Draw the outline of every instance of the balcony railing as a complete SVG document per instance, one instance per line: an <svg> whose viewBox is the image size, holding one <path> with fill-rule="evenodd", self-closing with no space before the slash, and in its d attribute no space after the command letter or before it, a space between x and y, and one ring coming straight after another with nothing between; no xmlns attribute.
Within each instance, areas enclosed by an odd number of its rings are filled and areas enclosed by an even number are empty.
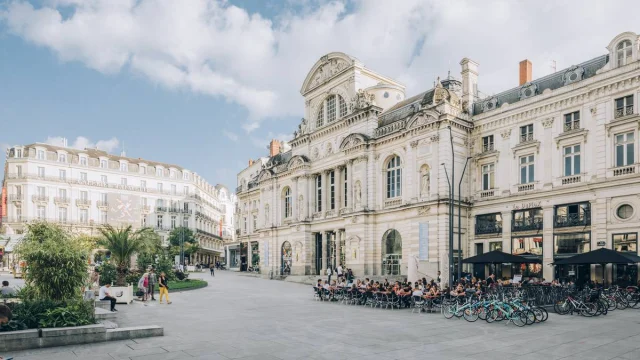
<svg viewBox="0 0 640 360"><path fill-rule="evenodd" d="M35 202L47 202L49 201L49 197L45 195L33 195L32 197L32 201Z"/></svg>
<svg viewBox="0 0 640 360"><path fill-rule="evenodd" d="M109 204L107 201L97 201L97 203L96 204L98 208L108 208Z"/></svg>
<svg viewBox="0 0 640 360"><path fill-rule="evenodd" d="M568 122L564 124L564 132L574 131L575 130L579 130L580 128L580 122L578 121L571 121L573 122Z"/></svg>
<svg viewBox="0 0 640 360"><path fill-rule="evenodd" d="M523 220L517 221L519 220L517 220L512 223L512 231L524 231L541 230L543 227L543 219L541 219L535 218L537 219Z"/></svg>
<svg viewBox="0 0 640 360"><path fill-rule="evenodd" d="M501 234L502 232L502 223L500 222L479 222L481 223L476 223L475 228L475 234L477 235L492 234Z"/></svg>
<svg viewBox="0 0 640 360"><path fill-rule="evenodd" d="M583 226L590 226L590 214L585 214L573 213L575 214L561 215L556 215L554 221L554 227L558 228L562 227Z"/></svg>
<svg viewBox="0 0 640 360"><path fill-rule="evenodd" d="M168 212L173 213L180 213L181 211L181 209L180 208L176 208L170 207L168 210Z"/></svg>
<svg viewBox="0 0 640 360"><path fill-rule="evenodd" d="M181 209L180 212L184 214L192 214L192 210L190 209Z"/></svg>
<svg viewBox="0 0 640 360"><path fill-rule="evenodd" d="M630 165L616 168L613 171L613 176L621 176L625 175L634 174L636 173L636 165L634 164Z"/></svg>
<svg viewBox="0 0 640 360"><path fill-rule="evenodd" d="M520 184L517 186L518 192L520 192L531 191L535 189L535 183L529 183L525 184Z"/></svg>
<svg viewBox="0 0 640 360"><path fill-rule="evenodd" d="M482 151L485 152L493 151L494 149L494 143L485 143L484 145L483 143Z"/></svg>
<svg viewBox="0 0 640 360"><path fill-rule="evenodd" d="M493 189L489 189L491 190L485 190L480 192L480 198L487 198L495 196L495 190Z"/></svg>
<svg viewBox="0 0 640 360"><path fill-rule="evenodd" d="M562 185L563 185L579 183L582 181L582 176L581 174L577 174L577 175L566 176L562 178L561 177Z"/></svg>
<svg viewBox="0 0 640 360"><path fill-rule="evenodd" d="M525 134L521 134L520 137L520 143L524 143L526 142L533 141L534 140L533 135L533 133L529 133Z"/></svg>
<svg viewBox="0 0 640 360"><path fill-rule="evenodd" d="M200 229L196 229L196 234L200 234L211 237L218 239L220 239L222 238L218 235L205 231Z"/></svg>
<svg viewBox="0 0 640 360"><path fill-rule="evenodd" d="M633 105L632 104L624 107L618 108L616 108L615 113L615 118L623 117L624 116L633 115L634 113Z"/></svg>
<svg viewBox="0 0 640 360"><path fill-rule="evenodd" d="M150 208L152 208L148 205L141 205L141 209L142 211L147 213L150 212Z"/></svg>
<svg viewBox="0 0 640 360"><path fill-rule="evenodd" d="M388 207L398 206L402 204L402 199L400 198L396 199L391 199L385 200L384 204L385 208Z"/></svg>
<svg viewBox="0 0 640 360"><path fill-rule="evenodd" d="M10 201L20 201L24 200L24 194L9 194L8 199Z"/></svg>
<svg viewBox="0 0 640 360"><path fill-rule="evenodd" d="M91 204L91 200L87 199L76 199L76 205L79 206L90 206Z"/></svg>
<svg viewBox="0 0 640 360"><path fill-rule="evenodd" d="M70 198L66 197L54 197L54 203L59 204L69 204L70 202Z"/></svg>

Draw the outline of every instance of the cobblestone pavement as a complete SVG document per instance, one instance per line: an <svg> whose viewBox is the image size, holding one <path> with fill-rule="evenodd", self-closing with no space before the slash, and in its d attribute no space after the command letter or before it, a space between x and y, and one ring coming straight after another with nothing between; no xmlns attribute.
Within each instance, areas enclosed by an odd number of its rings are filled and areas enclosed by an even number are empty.
<svg viewBox="0 0 640 360"><path fill-rule="evenodd" d="M502 323L489 324L483 321L472 323L459 319L446 320L441 314L420 314L405 310L374 309L313 301L311 287L298 284L260 279L220 270L213 279L206 274L192 274L210 280L209 287L193 291L171 294L172 305L120 305L117 321L121 327L156 323L165 327L165 337L33 350L2 355L14 356L16 360L57 359L132 359L137 360L204 359L411 359L427 357L437 359L545 359L640 359L640 310L615 311L605 317L589 318L551 314L547 323L520 328Z"/></svg>

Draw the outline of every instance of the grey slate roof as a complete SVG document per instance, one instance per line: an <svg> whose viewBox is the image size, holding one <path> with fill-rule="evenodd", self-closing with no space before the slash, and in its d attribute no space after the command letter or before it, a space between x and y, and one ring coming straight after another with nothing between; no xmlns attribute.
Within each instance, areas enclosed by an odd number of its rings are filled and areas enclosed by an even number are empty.
<svg viewBox="0 0 640 360"><path fill-rule="evenodd" d="M571 83L577 82L594 76L598 70L608 63L609 59L609 55L603 55L582 63L556 72L525 84L475 102L473 105L473 115L477 115L497 108L506 103L512 104L529 97L535 96L541 94L547 89L555 90ZM525 92L528 89L532 91L531 95L526 95Z"/></svg>
<svg viewBox="0 0 640 360"><path fill-rule="evenodd" d="M388 109L379 116L379 127L387 125L404 118L411 113L417 111L420 104L426 104L431 103L433 99L434 89L431 89L397 103L395 105ZM411 105L415 105L413 109Z"/></svg>

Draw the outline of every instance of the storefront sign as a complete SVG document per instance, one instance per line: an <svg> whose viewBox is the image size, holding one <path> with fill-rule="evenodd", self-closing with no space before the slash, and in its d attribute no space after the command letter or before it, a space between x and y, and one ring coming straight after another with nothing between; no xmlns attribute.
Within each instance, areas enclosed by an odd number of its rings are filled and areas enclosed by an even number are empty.
<svg viewBox="0 0 640 360"><path fill-rule="evenodd" d="M603 247L606 245L605 241L598 241L597 244L598 245L596 246Z"/></svg>
<svg viewBox="0 0 640 360"><path fill-rule="evenodd" d="M575 276L575 271L569 271L568 274L570 276Z"/></svg>
<svg viewBox="0 0 640 360"><path fill-rule="evenodd" d="M537 208L541 207L541 201L536 201L538 202L531 202L518 204L514 204L513 207L514 210L519 210L528 209Z"/></svg>
<svg viewBox="0 0 640 360"><path fill-rule="evenodd" d="M419 225L419 260L423 261L428 260L428 238L429 224L426 222L420 222Z"/></svg>

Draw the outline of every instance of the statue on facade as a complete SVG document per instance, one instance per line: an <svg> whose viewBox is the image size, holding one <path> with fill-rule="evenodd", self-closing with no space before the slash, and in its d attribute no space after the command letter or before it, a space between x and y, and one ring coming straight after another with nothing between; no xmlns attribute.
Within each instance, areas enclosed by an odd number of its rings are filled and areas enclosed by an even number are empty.
<svg viewBox="0 0 640 360"><path fill-rule="evenodd" d="M361 203L361 185L360 181L356 181L355 186L354 193L355 191L355 202L358 207Z"/></svg>
<svg viewBox="0 0 640 360"><path fill-rule="evenodd" d="M267 203L265 206L265 226L268 226L269 224L269 206Z"/></svg>
<svg viewBox="0 0 640 360"><path fill-rule="evenodd" d="M350 106L350 111L352 112L359 109L363 109L372 105L375 105L375 95L369 93L361 89L359 89L355 96L352 100Z"/></svg>
<svg viewBox="0 0 640 360"><path fill-rule="evenodd" d="M298 208L299 220L304 220L305 216L304 209L304 200L303 195L300 195L298 199Z"/></svg>
<svg viewBox="0 0 640 360"><path fill-rule="evenodd" d="M430 176L429 172L426 168L422 170L421 181L420 195L423 197L428 196L429 192L430 182Z"/></svg>

